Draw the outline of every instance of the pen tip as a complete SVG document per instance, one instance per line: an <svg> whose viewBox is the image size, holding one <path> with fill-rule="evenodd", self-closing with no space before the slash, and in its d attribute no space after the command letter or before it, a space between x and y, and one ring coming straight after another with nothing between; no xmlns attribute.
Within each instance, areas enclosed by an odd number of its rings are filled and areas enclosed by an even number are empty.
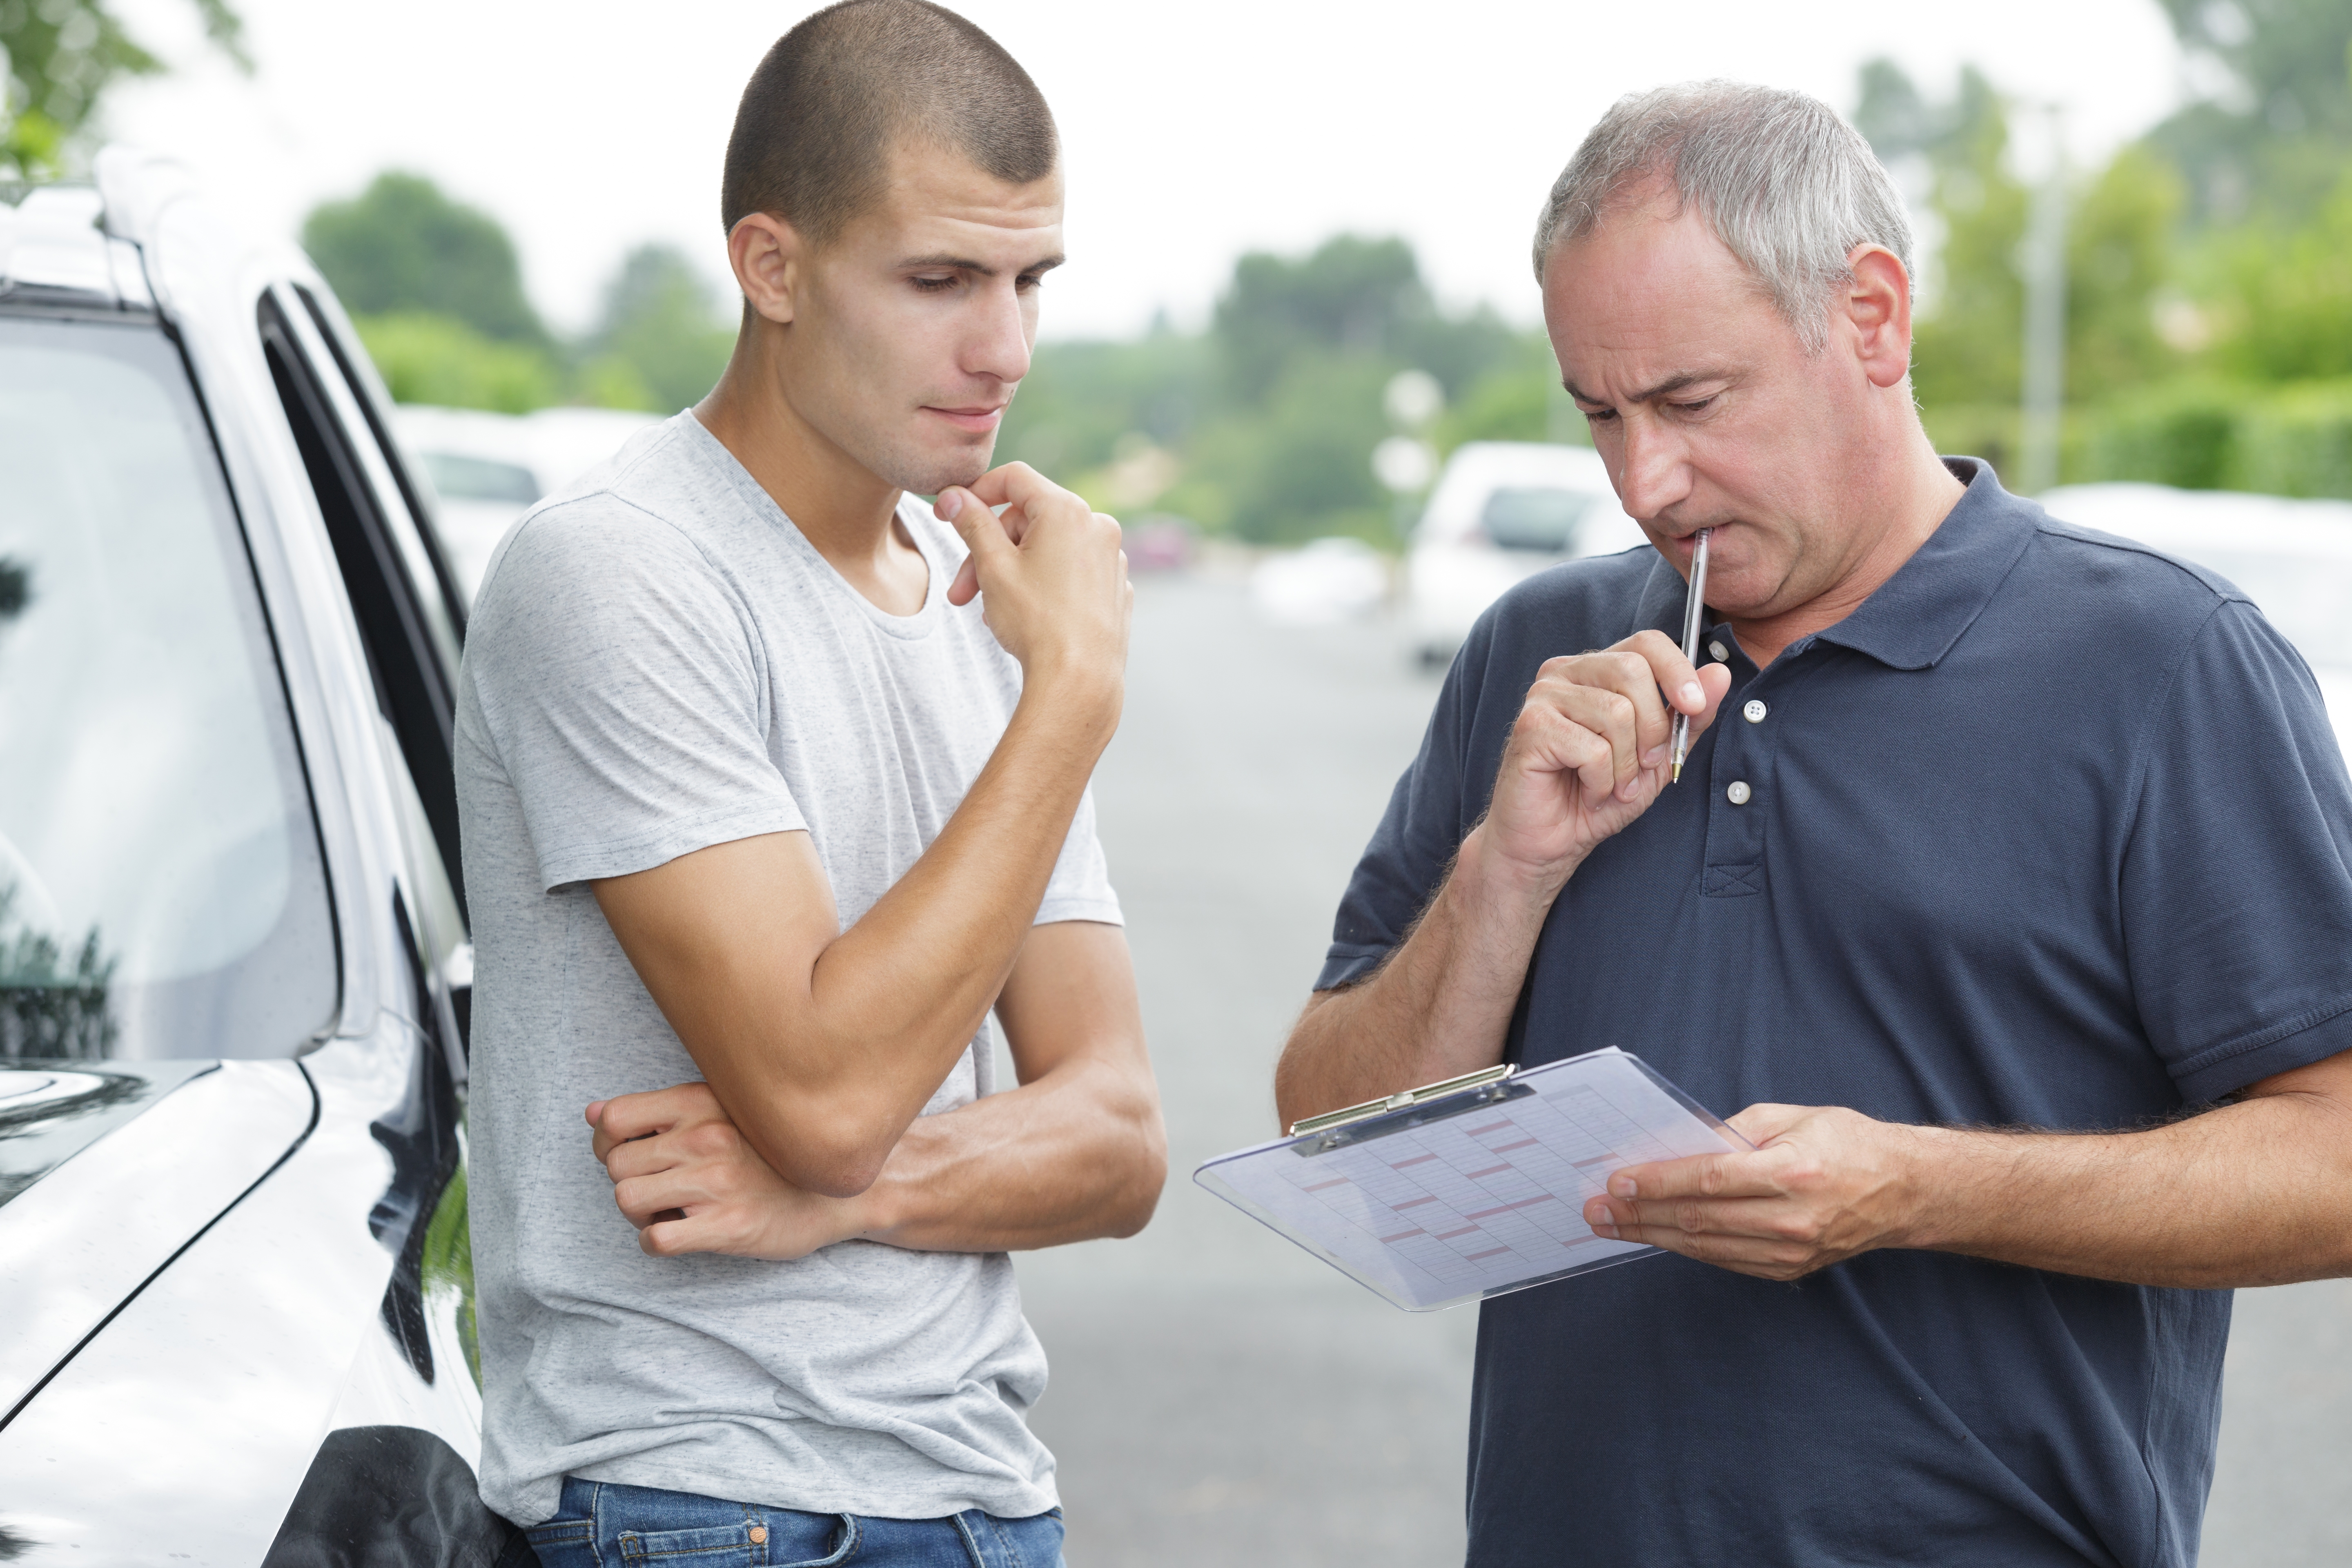
<svg viewBox="0 0 2352 1568"><path fill-rule="evenodd" d="M1683 764L1678 761L1673 763L1671 767L1670 783L1678 783Z"/></svg>

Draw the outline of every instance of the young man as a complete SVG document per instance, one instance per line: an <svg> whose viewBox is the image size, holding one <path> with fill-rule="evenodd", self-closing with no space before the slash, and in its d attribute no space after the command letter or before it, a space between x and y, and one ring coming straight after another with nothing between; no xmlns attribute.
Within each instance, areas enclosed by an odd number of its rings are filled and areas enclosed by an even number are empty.
<svg viewBox="0 0 2352 1568"><path fill-rule="evenodd" d="M1061 1535L1051 1458L1024 1426L1046 1374L1004 1251L1138 1230L1164 1180L1164 1142L1116 900L1095 837L1087 781L1118 720L1130 596L1116 524L1018 464L988 469L996 426L1030 360L1041 276L1061 260L1061 186L1054 121L1027 75L979 29L923 0L850 0L808 18L774 46L746 89L726 159L723 215L746 311L737 350L718 389L520 524L495 556L473 620L460 703L459 785L478 958L472 1108L474 1218L485 1395L484 1492L550 1566L726 1549L751 1562L1057 1563ZM1003 1025L1021 1086L992 1094L991 1009Z"/></svg>
<svg viewBox="0 0 2352 1568"><path fill-rule="evenodd" d="M1533 1064L1621 1045L1732 1118L1756 1151L1621 1169L1580 1207L1590 1231L1679 1253L1497 1299L1483 1308L1472 1416L1468 1561L1477 1568L1558 1564L2189 1565L2212 1466L2231 1288L2352 1272L2351 784L2311 674L2255 607L2228 584L2006 495L1982 462L1937 457L1910 397L1910 238L1898 197L1865 144L1827 108L1797 93L1706 82L1624 100L1591 133L1555 186L1535 247L1552 346L1623 502L1656 549L1566 565L1513 589L1473 632L1341 907L1326 968L1279 1068L1281 1114L1292 1119L1507 1059ZM1695 533L1711 528L1707 633L1696 669L1676 647ZM1667 783L1673 713L1699 737L1679 784Z"/></svg>

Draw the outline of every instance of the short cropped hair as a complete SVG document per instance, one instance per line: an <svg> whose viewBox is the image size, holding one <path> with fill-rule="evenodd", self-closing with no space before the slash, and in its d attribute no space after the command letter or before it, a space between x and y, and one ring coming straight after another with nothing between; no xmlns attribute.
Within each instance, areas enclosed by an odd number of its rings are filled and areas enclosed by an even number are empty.
<svg viewBox="0 0 2352 1568"><path fill-rule="evenodd" d="M814 246L826 243L876 200L885 184L893 145L909 140L960 153L987 173L1012 184L1028 184L1053 173L1058 163L1058 133L1044 97L1020 65L979 26L929 0L843 0L802 20L772 46L752 75L742 95L727 150L722 184L722 217L728 232L751 212L774 213Z"/></svg>
<svg viewBox="0 0 2352 1568"><path fill-rule="evenodd" d="M1672 189L1681 211L1694 211L1749 273L1811 352L1819 352L1827 342L1829 296L1852 277L1847 258L1858 245L1879 244L1913 267L1913 235L1899 193L1864 139L1823 102L1800 92L1719 80L1668 86L1622 99L1594 125L1554 184L1537 227L1532 256L1539 283L1553 248L1592 234L1615 208L1642 195L1654 180Z"/></svg>

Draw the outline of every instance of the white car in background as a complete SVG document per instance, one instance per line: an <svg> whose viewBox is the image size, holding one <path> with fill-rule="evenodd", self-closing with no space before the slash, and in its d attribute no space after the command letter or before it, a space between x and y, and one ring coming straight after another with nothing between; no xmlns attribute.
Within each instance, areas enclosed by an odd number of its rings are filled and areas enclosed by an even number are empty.
<svg viewBox="0 0 2352 1568"><path fill-rule="evenodd" d="M437 492L436 524L444 552L469 603L496 545L510 524L539 500L609 457L638 431L659 420L654 415L606 409L556 407L522 416L421 405L399 405L394 416L404 444Z"/></svg>
<svg viewBox="0 0 2352 1568"><path fill-rule="evenodd" d="M1440 476L1414 533L1405 564L1404 609L1413 644L1425 665L1448 661L1482 613L1517 582L1561 561L1622 551L1646 542L1646 536L1620 506L1602 459L1592 448L1532 443L1473 442L1455 449Z"/></svg>
<svg viewBox="0 0 2352 1568"><path fill-rule="evenodd" d="M2246 594L2303 656L2317 680L2341 744L2352 734L2352 501L2294 499L2225 491L2193 491L2145 483L2095 483L2055 488L2036 499L2054 518L2131 539L2216 573Z"/></svg>

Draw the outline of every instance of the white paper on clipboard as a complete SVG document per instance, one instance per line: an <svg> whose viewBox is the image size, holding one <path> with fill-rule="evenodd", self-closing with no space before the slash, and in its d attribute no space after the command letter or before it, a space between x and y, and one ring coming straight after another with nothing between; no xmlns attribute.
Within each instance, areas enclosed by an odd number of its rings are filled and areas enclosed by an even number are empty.
<svg viewBox="0 0 2352 1568"><path fill-rule="evenodd" d="M1586 1200L1604 1193L1608 1176L1633 1164L1750 1148L1748 1142L1630 1053L1612 1048L1540 1066L1461 1093L1222 1156L1200 1166L1193 1180L1402 1308L1423 1312L1491 1297L1655 1253L1659 1248L1596 1237L1581 1215Z"/></svg>

